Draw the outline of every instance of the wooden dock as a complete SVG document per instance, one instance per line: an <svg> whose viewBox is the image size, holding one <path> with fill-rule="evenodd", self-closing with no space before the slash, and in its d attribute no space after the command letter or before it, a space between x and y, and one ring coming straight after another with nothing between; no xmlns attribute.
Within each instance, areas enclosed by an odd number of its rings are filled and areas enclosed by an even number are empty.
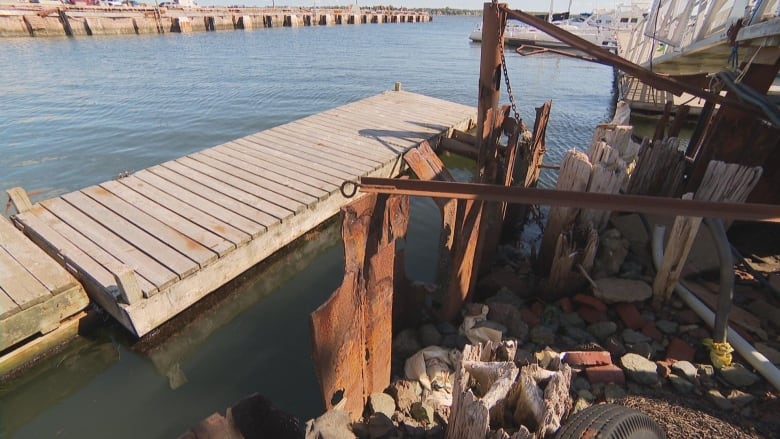
<svg viewBox="0 0 780 439"><path fill-rule="evenodd" d="M0 215L0 352L30 337L40 333L47 333L57 328L62 321L78 313L88 305L89 301L85 291L73 276L15 229L9 221Z"/></svg>
<svg viewBox="0 0 780 439"><path fill-rule="evenodd" d="M342 182L364 176L396 177L402 167L401 154L426 140L432 141L454 129L467 130L474 122L475 108L402 91L388 92L251 135L131 174L127 176L37 203L14 216L15 223L32 240L75 274L92 298L137 336L142 336L339 211L345 200L339 189Z"/></svg>

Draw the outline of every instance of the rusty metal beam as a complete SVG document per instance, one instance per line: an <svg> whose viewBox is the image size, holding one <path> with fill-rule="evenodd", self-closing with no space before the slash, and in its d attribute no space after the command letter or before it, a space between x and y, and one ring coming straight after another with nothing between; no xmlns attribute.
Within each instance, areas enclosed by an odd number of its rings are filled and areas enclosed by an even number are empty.
<svg viewBox="0 0 780 439"><path fill-rule="evenodd" d="M780 206L763 204L710 202L705 201L633 195L619 195L527 188L471 183L444 182L388 179L363 177L359 185L359 191L366 193L376 193L483 201L500 201L511 203L563 206L592 209L633 212L664 215L687 216L780 223Z"/></svg>
<svg viewBox="0 0 780 439"><path fill-rule="evenodd" d="M543 20L522 11L509 9L506 5L502 4L498 6L511 18L521 21L538 29L578 50L583 52L601 62L617 68L626 73L655 88L671 92L678 96L685 92L697 97L723 105L727 105L756 112L755 108L731 98L720 96L671 77L658 74L629 61L601 47Z"/></svg>

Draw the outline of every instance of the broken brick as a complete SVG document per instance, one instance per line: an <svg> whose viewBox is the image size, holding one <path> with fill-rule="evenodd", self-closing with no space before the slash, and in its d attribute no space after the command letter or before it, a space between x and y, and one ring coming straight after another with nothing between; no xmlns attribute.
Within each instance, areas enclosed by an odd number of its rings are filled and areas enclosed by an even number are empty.
<svg viewBox="0 0 780 439"><path fill-rule="evenodd" d="M540 318L533 313L530 309L526 308L520 308L520 314L522 321L526 323L530 329L540 324L541 322Z"/></svg>
<svg viewBox="0 0 780 439"><path fill-rule="evenodd" d="M617 303L614 308L620 318L627 327L635 330L643 328L646 324L646 321L641 316L636 306L632 303Z"/></svg>
<svg viewBox="0 0 780 439"><path fill-rule="evenodd" d="M589 306L597 310L602 312L606 312L607 308L606 304L596 297L583 294L579 293L581 294L576 294L573 298L574 301L583 305Z"/></svg>
<svg viewBox="0 0 780 439"><path fill-rule="evenodd" d="M570 351L572 352L566 352L564 363L577 367L582 366L588 367L593 366L607 365L612 364L611 354L607 351Z"/></svg>
<svg viewBox="0 0 780 439"><path fill-rule="evenodd" d="M687 361L692 362L694 361L695 349L682 339L676 337L672 337L667 348L666 355L666 360L679 361Z"/></svg>
<svg viewBox="0 0 780 439"><path fill-rule="evenodd" d="M571 300L567 297L563 297L565 298L561 298L559 302L561 309L564 314L568 314L572 312L573 312L573 306Z"/></svg>
<svg viewBox="0 0 780 439"><path fill-rule="evenodd" d="M585 369L587 379L592 383L608 383L612 382L621 384L625 384L625 376L623 370L619 367L613 364L608 365L589 367Z"/></svg>
<svg viewBox="0 0 780 439"><path fill-rule="evenodd" d="M654 340L659 342L663 340L663 336L657 328L654 322L647 322L642 328L641 332L645 335L650 337Z"/></svg>
<svg viewBox="0 0 780 439"><path fill-rule="evenodd" d="M594 323L598 322L609 321L605 312L599 311L589 306L583 306L578 309L578 313L582 319L589 323Z"/></svg>

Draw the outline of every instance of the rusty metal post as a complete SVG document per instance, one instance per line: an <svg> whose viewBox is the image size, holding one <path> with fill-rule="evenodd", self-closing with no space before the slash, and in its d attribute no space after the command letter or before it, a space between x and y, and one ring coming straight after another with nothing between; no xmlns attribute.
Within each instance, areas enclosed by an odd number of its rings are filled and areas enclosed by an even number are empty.
<svg viewBox="0 0 780 439"><path fill-rule="evenodd" d="M489 179L489 168L494 160L497 140L494 118L499 117L499 107L500 87L502 79L502 71L501 52L503 48L503 37L506 20L506 14L501 8L506 8L506 4L490 3L485 3L483 9L483 16L480 73L478 91L478 109L477 132L477 146L479 151L478 160L478 165L480 181L485 182ZM486 127L490 127L488 135L485 139Z"/></svg>

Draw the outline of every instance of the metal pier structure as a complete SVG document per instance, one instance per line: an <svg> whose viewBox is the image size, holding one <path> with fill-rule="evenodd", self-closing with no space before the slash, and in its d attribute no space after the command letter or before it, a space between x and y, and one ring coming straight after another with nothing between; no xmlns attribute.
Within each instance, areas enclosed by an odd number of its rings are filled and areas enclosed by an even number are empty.
<svg viewBox="0 0 780 439"><path fill-rule="evenodd" d="M403 168L401 154L425 141L432 142L456 129L465 130L474 124L475 108L403 91L391 91L235 140L113 180L24 207L12 218L18 228L41 248L75 275L83 284L90 297L138 337L145 334L338 212L346 201L339 190L342 182L364 176L393 177Z"/></svg>

